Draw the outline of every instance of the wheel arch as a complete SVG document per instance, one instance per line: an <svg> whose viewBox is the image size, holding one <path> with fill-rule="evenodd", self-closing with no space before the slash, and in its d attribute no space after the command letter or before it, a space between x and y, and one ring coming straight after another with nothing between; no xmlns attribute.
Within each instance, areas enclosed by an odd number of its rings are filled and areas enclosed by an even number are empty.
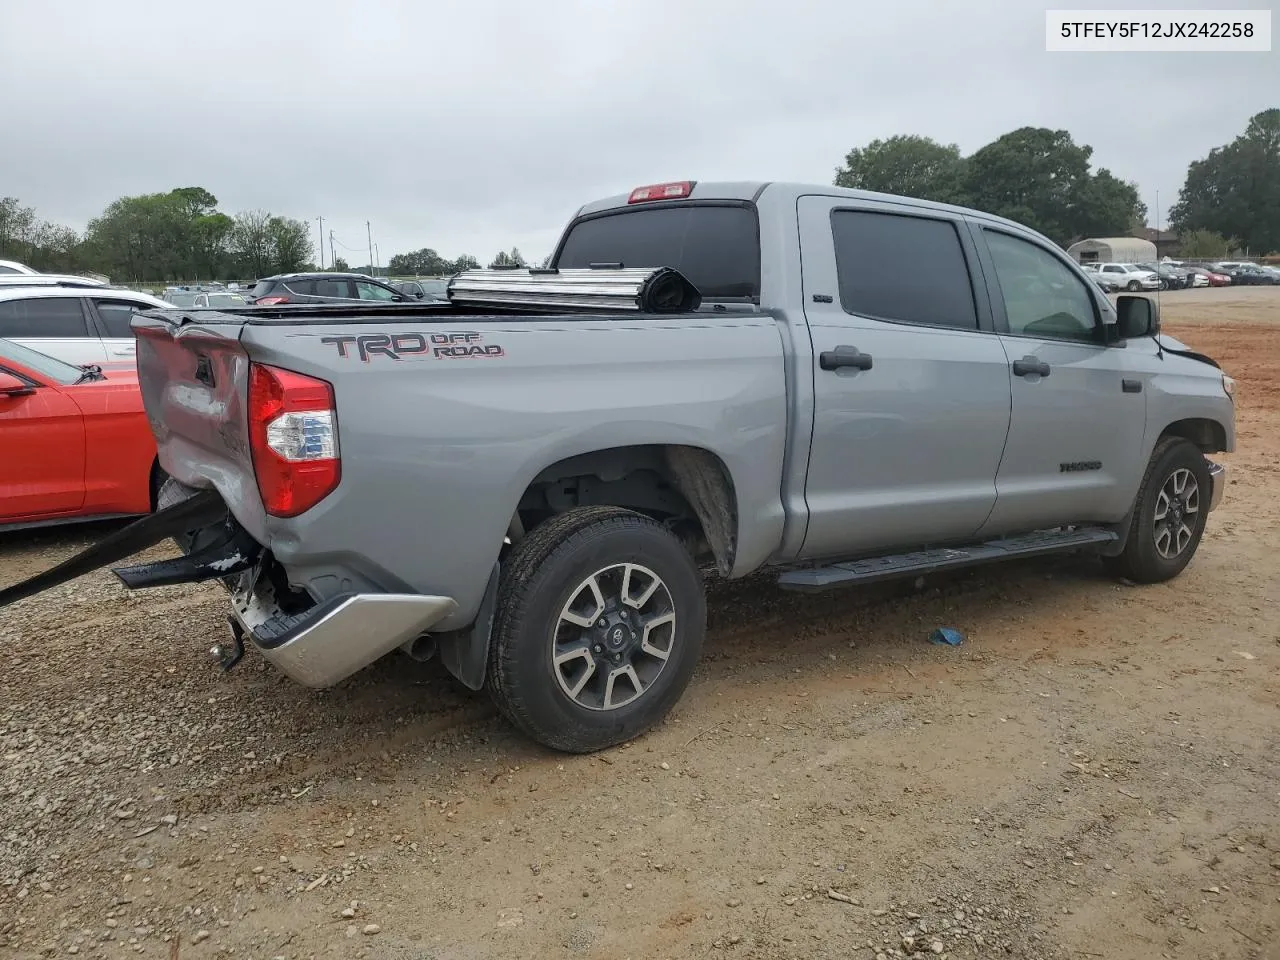
<svg viewBox="0 0 1280 960"><path fill-rule="evenodd" d="M615 506L628 508L682 527L695 552L710 552L720 573L727 576L733 567L737 544L739 516L737 494L730 470L722 457L704 447L685 444L637 444L596 449L565 457L539 470L522 491L511 525L513 541L539 522L578 506Z"/></svg>
<svg viewBox="0 0 1280 960"><path fill-rule="evenodd" d="M1162 430L1155 445L1168 438L1176 437L1188 440L1197 446L1204 454L1222 452L1228 449L1227 431L1223 424L1214 419L1203 417L1189 417L1170 423Z"/></svg>

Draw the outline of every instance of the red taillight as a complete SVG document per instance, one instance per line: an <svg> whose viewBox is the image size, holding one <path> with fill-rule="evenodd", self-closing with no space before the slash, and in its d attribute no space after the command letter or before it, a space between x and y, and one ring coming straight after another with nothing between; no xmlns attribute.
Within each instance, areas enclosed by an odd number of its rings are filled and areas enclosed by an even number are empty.
<svg viewBox="0 0 1280 960"><path fill-rule="evenodd" d="M259 305L274 305L288 303L289 301L287 296L267 296L258 299L254 302Z"/></svg>
<svg viewBox="0 0 1280 960"><path fill-rule="evenodd" d="M679 181L639 187L632 191L628 199L628 204L654 201L686 198L690 195L694 185L692 181Z"/></svg>
<svg viewBox="0 0 1280 960"><path fill-rule="evenodd" d="M341 476L334 394L329 382L283 369L255 363L251 365L248 395L248 416L253 467L265 510L270 516L294 517L316 505L338 486Z"/></svg>

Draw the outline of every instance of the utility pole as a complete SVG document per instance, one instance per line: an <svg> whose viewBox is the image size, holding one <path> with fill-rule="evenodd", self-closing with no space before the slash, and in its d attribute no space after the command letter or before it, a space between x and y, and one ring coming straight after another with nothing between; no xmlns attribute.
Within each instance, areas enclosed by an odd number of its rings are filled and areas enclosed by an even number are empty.
<svg viewBox="0 0 1280 960"><path fill-rule="evenodd" d="M374 266L373 243L371 237L371 228L370 223L367 219L366 223L369 259L369 265L370 271L376 275L376 272Z"/></svg>
<svg viewBox="0 0 1280 960"><path fill-rule="evenodd" d="M319 269L324 270L324 246L323 223L323 217L318 217L319 260Z"/></svg>
<svg viewBox="0 0 1280 960"><path fill-rule="evenodd" d="M331 268L336 267L337 256L336 253L336 248L334 244L334 235L331 228L329 232L329 237L331 260Z"/></svg>
<svg viewBox="0 0 1280 960"><path fill-rule="evenodd" d="M380 252L376 243L374 243L374 262L375 270L374 275L377 276L380 269Z"/></svg>

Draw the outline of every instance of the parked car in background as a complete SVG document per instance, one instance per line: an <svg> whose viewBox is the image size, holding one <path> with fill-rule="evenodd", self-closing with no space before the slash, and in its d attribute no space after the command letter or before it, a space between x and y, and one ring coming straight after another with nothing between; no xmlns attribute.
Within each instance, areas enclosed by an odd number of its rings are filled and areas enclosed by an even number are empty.
<svg viewBox="0 0 1280 960"><path fill-rule="evenodd" d="M258 280L250 294L254 303L262 305L274 305L290 303L321 303L339 301L396 301L407 302L415 299L385 283L363 274L327 272L283 274Z"/></svg>
<svg viewBox="0 0 1280 960"><path fill-rule="evenodd" d="M134 363L77 366L0 338L0 503L0 529L144 514L155 508L158 492L166 477L158 465L155 440L145 414Z"/></svg>
<svg viewBox="0 0 1280 960"><path fill-rule="evenodd" d="M250 304L248 297L239 293L214 291L214 292L196 294L192 306L199 308L221 308L246 306Z"/></svg>
<svg viewBox="0 0 1280 960"><path fill-rule="evenodd" d="M1210 269L1228 277L1233 285L1255 285L1264 284L1268 282L1255 265L1236 262L1218 262L1211 265Z"/></svg>
<svg viewBox="0 0 1280 960"><path fill-rule="evenodd" d="M1120 282L1101 273L1097 263L1081 263L1080 265L1087 276L1105 293L1115 293L1122 289Z"/></svg>
<svg viewBox="0 0 1280 960"><path fill-rule="evenodd" d="M156 308L170 308L174 305L151 295L102 287L0 285L0 336L73 365L117 361L132 363L135 355L135 342L130 322L135 313Z"/></svg>
<svg viewBox="0 0 1280 960"><path fill-rule="evenodd" d="M1119 284L1119 288L1134 292L1145 290L1156 290L1160 288L1160 280L1156 273L1142 269L1133 264L1123 263L1104 262L1098 264L1098 271L1104 277Z"/></svg>
<svg viewBox="0 0 1280 960"><path fill-rule="evenodd" d="M1134 266L1155 273L1160 282L1159 289L1164 290L1182 289L1188 286L1189 274L1185 269L1166 264L1139 263Z"/></svg>
<svg viewBox="0 0 1280 960"><path fill-rule="evenodd" d="M15 286L59 286L82 287L109 288L109 284L105 281L96 278L76 275L52 274L0 274L0 288Z"/></svg>
<svg viewBox="0 0 1280 960"><path fill-rule="evenodd" d="M22 263L16 261L4 260L0 260L0 275L38 275L38 272Z"/></svg>
<svg viewBox="0 0 1280 960"><path fill-rule="evenodd" d="M1245 263L1237 266L1237 275L1243 278L1243 282L1249 285L1274 285L1277 281L1275 275L1270 271L1257 264Z"/></svg>
<svg viewBox="0 0 1280 960"><path fill-rule="evenodd" d="M447 291L448 279L419 279L421 280L393 281L391 285L401 292L416 299L420 299L444 301L448 300Z"/></svg>
<svg viewBox="0 0 1280 960"><path fill-rule="evenodd" d="M1200 265L1186 267L1194 277L1202 278L1203 282L1196 284L1202 286L1220 287L1231 285L1231 277Z"/></svg>

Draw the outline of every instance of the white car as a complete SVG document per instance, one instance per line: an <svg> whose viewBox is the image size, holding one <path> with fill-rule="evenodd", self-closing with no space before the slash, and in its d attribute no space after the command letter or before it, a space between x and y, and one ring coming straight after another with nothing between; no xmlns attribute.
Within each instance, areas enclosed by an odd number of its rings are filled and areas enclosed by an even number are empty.
<svg viewBox="0 0 1280 960"><path fill-rule="evenodd" d="M88 286L5 285L0 285L0 338L7 339L74 365L132 361L136 354L136 344L130 323L134 313L159 308L172 308L171 304L154 296L130 291Z"/></svg>
<svg viewBox="0 0 1280 960"><path fill-rule="evenodd" d="M1098 264L1098 272L1103 278L1116 284L1117 288L1134 292L1145 290L1158 290L1160 286L1160 279L1156 273L1143 269L1133 264L1105 262Z"/></svg>
<svg viewBox="0 0 1280 960"><path fill-rule="evenodd" d="M0 275L37 275L38 272L27 266L19 262L6 260L0 260Z"/></svg>

